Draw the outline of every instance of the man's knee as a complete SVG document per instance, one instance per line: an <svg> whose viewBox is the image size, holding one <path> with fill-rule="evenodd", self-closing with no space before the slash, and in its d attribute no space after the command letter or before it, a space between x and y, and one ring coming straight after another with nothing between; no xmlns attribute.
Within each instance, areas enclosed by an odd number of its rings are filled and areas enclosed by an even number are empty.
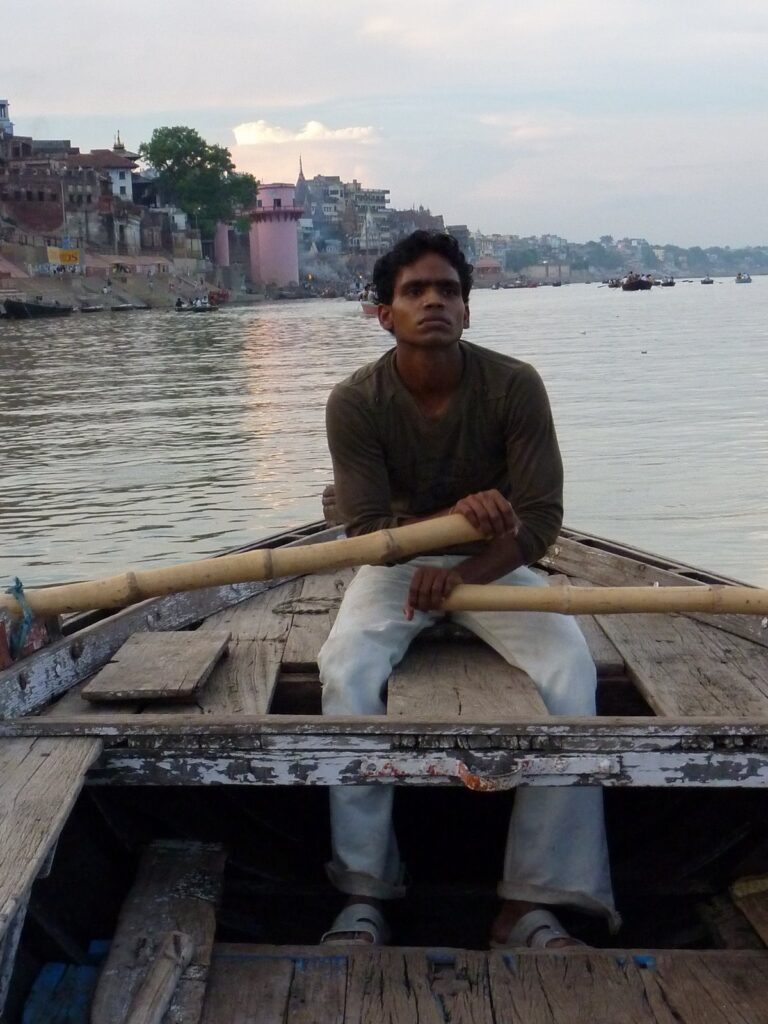
<svg viewBox="0 0 768 1024"><path fill-rule="evenodd" d="M388 673L388 665L357 638L330 637L317 656L322 687L322 714L333 715L368 715L383 714L386 709L384 691Z"/></svg>

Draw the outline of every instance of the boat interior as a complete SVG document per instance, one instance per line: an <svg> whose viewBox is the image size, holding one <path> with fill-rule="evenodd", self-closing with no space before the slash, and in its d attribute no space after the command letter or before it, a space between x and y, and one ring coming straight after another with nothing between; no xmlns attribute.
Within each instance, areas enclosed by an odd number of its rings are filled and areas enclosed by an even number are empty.
<svg viewBox="0 0 768 1024"><path fill-rule="evenodd" d="M590 719L550 718L531 680L447 618L418 639L389 680L387 714L377 719L322 718L317 658L354 569L340 569L296 578L223 586L146 601L116 613L71 616L51 643L0 673L0 995L8 1022L68 1021L121 1022L359 1022L640 1022L741 1024L768 1020L768 621L748 615L657 614L578 617L598 669L598 716ZM583 947L544 951L488 949L508 817L518 786L597 785L603 787L616 902L624 925L613 935L601 920L573 912L557 913ZM319 941L341 904L323 869L330 852L327 787L350 784L396 785L395 824L408 875L408 895L391 905L392 944L386 947L324 946ZM674 586L733 582L577 531L566 531L537 567L553 586ZM313 544L339 535L321 522L262 541L253 547Z"/></svg>

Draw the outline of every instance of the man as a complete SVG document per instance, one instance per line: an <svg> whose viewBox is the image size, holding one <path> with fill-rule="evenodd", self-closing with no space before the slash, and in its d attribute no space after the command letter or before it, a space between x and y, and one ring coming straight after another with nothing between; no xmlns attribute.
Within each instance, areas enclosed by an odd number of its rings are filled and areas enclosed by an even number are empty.
<svg viewBox="0 0 768 1024"><path fill-rule="evenodd" d="M361 567L347 592L330 635L319 656L324 713L338 715L384 714L386 679L418 633L441 617L440 606L457 584L497 582L512 586L546 585L527 566L538 559L557 536L562 521L562 466L547 396L539 376L530 365L463 341L473 272L451 235L417 230L377 261L373 274L381 325L395 337L395 347L336 386L327 403L327 433L333 464L337 508L350 536L460 511L488 540L458 550L418 557L402 565ZM616 926L599 788L531 788L517 791L498 894L503 902L491 930L492 945L552 947L575 944L546 906L564 905L604 915ZM369 943L388 941L383 902L403 895L402 870L391 820L394 786L342 786L331 788L332 860L327 868L331 881L348 899L323 941ZM459 612L452 616L531 676L551 714L594 715L595 669L582 636L573 618L545 613Z"/></svg>

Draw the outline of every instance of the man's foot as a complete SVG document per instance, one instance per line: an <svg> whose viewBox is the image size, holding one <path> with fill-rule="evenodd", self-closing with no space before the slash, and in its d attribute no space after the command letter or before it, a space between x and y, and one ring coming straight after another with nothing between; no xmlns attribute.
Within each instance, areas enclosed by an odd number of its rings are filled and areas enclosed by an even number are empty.
<svg viewBox="0 0 768 1024"><path fill-rule="evenodd" d="M569 935L550 911L526 901L505 901L492 925L490 945L494 948L505 948L522 947L546 949L569 948L585 944Z"/></svg>
<svg viewBox="0 0 768 1024"><path fill-rule="evenodd" d="M389 929L380 909L380 901L367 897L351 896L333 922L330 929L321 937L321 943L325 944L382 945L389 940Z"/></svg>

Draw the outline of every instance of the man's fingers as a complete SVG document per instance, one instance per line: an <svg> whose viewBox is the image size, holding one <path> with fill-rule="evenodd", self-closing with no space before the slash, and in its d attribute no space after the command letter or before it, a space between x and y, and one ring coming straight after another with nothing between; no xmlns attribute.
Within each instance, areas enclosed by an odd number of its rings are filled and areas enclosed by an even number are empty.
<svg viewBox="0 0 768 1024"><path fill-rule="evenodd" d="M509 501L497 490L491 490L467 496L459 501L455 507L455 511L462 513L475 528L486 536L498 536L510 532L517 532L519 521Z"/></svg>
<svg viewBox="0 0 768 1024"><path fill-rule="evenodd" d="M452 570L432 568L419 568L412 578L406 603L404 609L406 617L411 621L415 610L426 611L439 610L445 600L461 580L459 574Z"/></svg>

